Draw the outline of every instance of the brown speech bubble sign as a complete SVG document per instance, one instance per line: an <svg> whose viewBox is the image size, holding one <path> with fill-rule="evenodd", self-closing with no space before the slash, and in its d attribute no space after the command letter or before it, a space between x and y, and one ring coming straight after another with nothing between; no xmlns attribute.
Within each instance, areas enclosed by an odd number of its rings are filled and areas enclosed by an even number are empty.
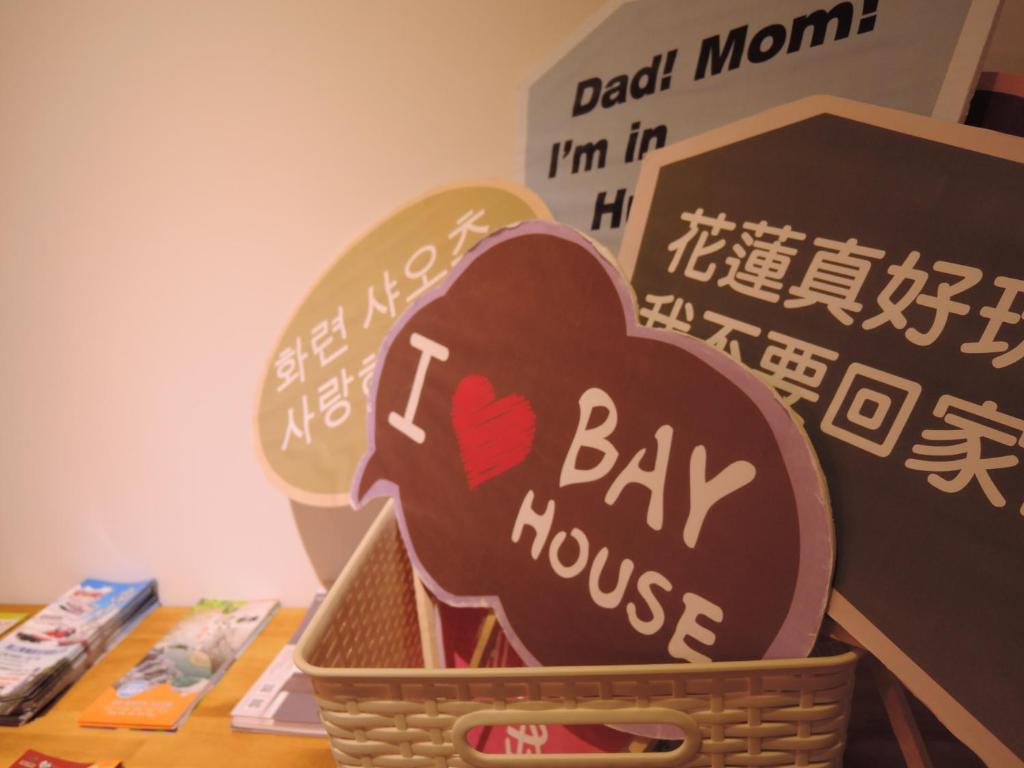
<svg viewBox="0 0 1024 768"><path fill-rule="evenodd" d="M440 287L413 307L385 340L371 401L369 450L358 468L351 495L360 502L380 495L394 496L402 534L416 569L432 592L449 605L492 607L515 648L529 663L550 665L725 660L806 655L812 646L824 611L833 563L833 533L826 492L811 448L787 408L751 372L704 343L638 326L627 283L593 245L570 227L532 221L487 237L466 257Z"/></svg>

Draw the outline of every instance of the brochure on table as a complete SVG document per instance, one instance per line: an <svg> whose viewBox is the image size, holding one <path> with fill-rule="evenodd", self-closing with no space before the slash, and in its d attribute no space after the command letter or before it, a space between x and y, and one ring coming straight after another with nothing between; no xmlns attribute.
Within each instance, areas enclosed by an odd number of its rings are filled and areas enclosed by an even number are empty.
<svg viewBox="0 0 1024 768"><path fill-rule="evenodd" d="M87 578L5 636L0 642L0 725L19 725L29 720L82 675L97 659L114 646L157 604L155 581L121 583Z"/></svg>
<svg viewBox="0 0 1024 768"><path fill-rule="evenodd" d="M127 727L143 729L174 730L179 726L203 696L220 678L231 663L259 633L278 605L276 600L238 601L203 599L134 667L80 713L79 725L105 727Z"/></svg>
<svg viewBox="0 0 1024 768"><path fill-rule="evenodd" d="M236 729L272 733L322 736L327 734L319 715L319 708L309 679L297 669L293 659L296 646L300 637L325 597L325 591L317 593L298 627L287 644L280 650L273 660L231 712L231 726Z"/></svg>
<svg viewBox="0 0 1024 768"><path fill-rule="evenodd" d="M49 755L33 750L29 750L24 753L11 764L10 768L123 768L121 762L117 760L103 760L96 762L83 762L73 761Z"/></svg>

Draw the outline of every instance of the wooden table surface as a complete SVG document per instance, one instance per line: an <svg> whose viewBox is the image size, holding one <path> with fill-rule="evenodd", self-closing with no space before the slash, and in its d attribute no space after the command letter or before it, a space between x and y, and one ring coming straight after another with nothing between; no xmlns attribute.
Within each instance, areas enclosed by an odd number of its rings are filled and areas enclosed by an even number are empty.
<svg viewBox="0 0 1024 768"><path fill-rule="evenodd" d="M0 768L6 768L27 750L32 749L64 759L85 762L119 758L127 768L184 768L218 766L293 766L332 768L335 764L326 737L307 737L236 732L230 728L230 711L292 635L305 612L306 608L280 608L265 628L198 705L177 732L149 732L78 727L77 717L100 693L134 665L189 609L160 606L142 621L121 643L60 697L48 711L22 727L0 727ZM9 611L35 613L41 606L0 605L0 612Z"/></svg>
<svg viewBox="0 0 1024 768"><path fill-rule="evenodd" d="M119 758L127 768L192 768L218 766L334 768L335 764L326 737L306 737L236 732L230 729L230 712L293 633L305 612L305 608L279 609L261 633L192 712L179 731L170 733L82 728L76 722L79 713L107 687L127 671L187 612L187 608L160 607L147 617L121 644L93 667L44 714L20 728L0 727L0 768L6 768L29 749L80 762ZM858 674L844 768L905 768L905 764L869 674ZM936 768L984 768L981 762L950 735L926 709L917 704L914 715L922 722L924 739ZM0 611L33 613L42 606L0 605Z"/></svg>

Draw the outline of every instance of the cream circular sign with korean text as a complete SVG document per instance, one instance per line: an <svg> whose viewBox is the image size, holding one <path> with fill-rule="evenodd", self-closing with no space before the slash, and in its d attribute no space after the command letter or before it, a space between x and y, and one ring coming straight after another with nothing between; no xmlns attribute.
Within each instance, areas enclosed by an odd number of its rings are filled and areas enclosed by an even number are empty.
<svg viewBox="0 0 1024 768"><path fill-rule="evenodd" d="M505 183L481 182L442 188L409 203L359 238L331 265L293 315L275 345L261 385L255 423L259 456L270 478L294 501L320 506L348 505L348 492L356 465L366 448L368 397L377 361L378 347L399 316L423 293L440 282L476 242L486 235L519 221L549 217L546 206L530 190Z"/></svg>

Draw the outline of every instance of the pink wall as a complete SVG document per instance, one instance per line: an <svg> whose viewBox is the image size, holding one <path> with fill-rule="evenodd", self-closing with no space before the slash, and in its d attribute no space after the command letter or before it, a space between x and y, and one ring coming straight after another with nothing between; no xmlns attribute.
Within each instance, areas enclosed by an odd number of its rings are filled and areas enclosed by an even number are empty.
<svg viewBox="0 0 1024 768"><path fill-rule="evenodd" d="M279 596L288 604L305 604L318 581L300 540L289 502L266 482L253 450L251 423L258 383L278 332L315 280L352 237L407 199L440 184L468 177L520 178L520 86L599 4L600 0L373 2L199 2L10 2L0 4L0 389L4 414L0 453L0 601L47 601L85 574L115 578L159 577L165 602L184 605L202 596ZM986 66L1024 72L1024 0L1007 0ZM351 549L366 521L364 516L335 533L339 550Z"/></svg>
<svg viewBox="0 0 1024 768"><path fill-rule="evenodd" d="M0 396L5 412L0 450L0 601L48 601L81 576L158 577L165 602L179 605L209 596L280 596L287 604L306 604L317 582L295 527L289 501L267 483L255 457L251 425L257 388L278 333L315 280L351 238L407 199L443 183L474 176L518 178L519 83L599 4L594 0L547 2L75 2L0 4ZM351 548L365 522L363 518L339 533L338 548Z"/></svg>

